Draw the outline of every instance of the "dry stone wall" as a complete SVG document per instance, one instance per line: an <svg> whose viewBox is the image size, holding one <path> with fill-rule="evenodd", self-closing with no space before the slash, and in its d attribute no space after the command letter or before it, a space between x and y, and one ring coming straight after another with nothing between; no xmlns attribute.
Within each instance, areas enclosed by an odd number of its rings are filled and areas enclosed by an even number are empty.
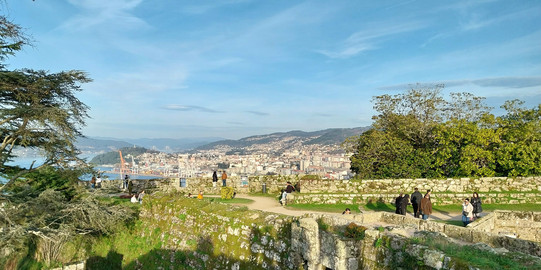
<svg viewBox="0 0 541 270"><path fill-rule="evenodd" d="M469 243L483 243L487 246L500 247L536 256L541 256L541 244L530 241L503 236L488 232L493 226L499 226L498 213L494 213L495 217L491 222L488 218L484 228L461 227L383 212L368 212L357 215L320 215L312 214L297 218L256 211L251 211L244 207L236 207L224 204L185 198L182 194L150 194L143 204L140 216L145 228L138 237L147 237L161 240L160 249L166 261L167 265L184 265L196 269L301 269L317 270L322 269L394 269L398 266L413 266L424 265L424 269L456 269L456 260L441 251L418 244L412 244L409 238L396 233L397 229L383 229L379 226L392 226L417 232L422 231L432 232L443 237L457 239ZM366 227L362 238L349 238L344 236L344 228L351 223ZM502 213L502 218L513 219L519 218L537 223L538 215Z"/></svg>
<svg viewBox="0 0 541 270"><path fill-rule="evenodd" d="M196 269L298 269L300 262L291 247L291 224L295 221L291 218L255 211L250 211L244 208L194 199L188 199L179 194L173 194L166 196L154 198L151 194L143 205L140 217L147 226L146 237L161 238L163 243L161 249L168 251L175 265L184 265Z"/></svg>
<svg viewBox="0 0 541 270"><path fill-rule="evenodd" d="M483 232L514 237L541 243L541 212L531 212L525 211L521 212L513 211L495 211L469 225L470 228Z"/></svg>
<svg viewBox="0 0 541 270"><path fill-rule="evenodd" d="M227 186L233 187L237 193L245 193L262 192L263 188L268 193L277 193L286 186L286 182L289 181L300 186L300 190L293 203L335 204L340 203L349 204L381 201L386 202L394 202L394 198L401 192L412 193L415 187L419 188L422 193L431 188L433 194L432 199L435 204L456 204L461 203L463 199L471 197L473 192L478 192L481 196L484 203L507 203L511 204L534 203L541 203L541 177L510 178L500 177L449 179L396 179L349 181L351 180L302 180L297 176L264 176L244 177L235 176L227 178ZM167 178L168 179L133 180L134 189L135 193L143 189L152 190L177 191L185 193L197 194L201 191L205 194L220 194L221 180L217 182L217 187L213 187L211 178L189 178L181 180L180 178ZM115 188L122 187L122 180L109 180L101 182L104 188Z"/></svg>
<svg viewBox="0 0 541 270"><path fill-rule="evenodd" d="M390 203L394 203L399 193L393 193L387 194L383 193L357 194L302 194L296 194L292 203L303 204L360 204L381 202ZM490 204L510 204L541 203L541 193L479 193L483 203ZM432 203L440 205L457 204L457 211L460 211L460 205L465 198L471 198L472 193L435 193L433 192L431 197Z"/></svg>

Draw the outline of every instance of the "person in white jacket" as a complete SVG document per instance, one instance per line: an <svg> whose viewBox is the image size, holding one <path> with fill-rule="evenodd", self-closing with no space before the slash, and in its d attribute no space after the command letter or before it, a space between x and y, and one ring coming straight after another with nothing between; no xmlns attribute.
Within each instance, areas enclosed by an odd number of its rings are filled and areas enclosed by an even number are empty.
<svg viewBox="0 0 541 270"><path fill-rule="evenodd" d="M465 227L471 222L473 221L473 207L468 198L465 198L462 207L463 212L462 213L462 220L464 224Z"/></svg>

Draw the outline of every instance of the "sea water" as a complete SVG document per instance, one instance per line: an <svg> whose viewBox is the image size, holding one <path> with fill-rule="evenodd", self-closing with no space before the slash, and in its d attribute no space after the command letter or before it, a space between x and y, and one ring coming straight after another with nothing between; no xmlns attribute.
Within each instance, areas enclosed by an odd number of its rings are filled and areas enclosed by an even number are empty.
<svg viewBox="0 0 541 270"><path fill-rule="evenodd" d="M45 159L42 157L17 157L12 161L6 164L7 165L13 166L17 165L23 168L29 168L33 163L33 168L43 165ZM112 169L111 167L99 166L94 169L99 171L102 176L102 180L108 180L123 179L119 173L106 173L106 171L111 171ZM139 180L162 178L158 176L134 175L130 175L130 179L141 179ZM86 181L90 181L93 175L89 174L85 174L80 177L80 180ZM93 156L91 155L82 155L81 158L86 158L86 160L91 160ZM8 180L0 176L0 183L4 183Z"/></svg>

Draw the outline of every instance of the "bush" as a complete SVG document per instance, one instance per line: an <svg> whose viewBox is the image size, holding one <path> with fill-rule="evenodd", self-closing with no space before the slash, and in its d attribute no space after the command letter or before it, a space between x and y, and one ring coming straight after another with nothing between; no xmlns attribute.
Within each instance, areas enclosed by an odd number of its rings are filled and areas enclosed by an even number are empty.
<svg viewBox="0 0 541 270"><path fill-rule="evenodd" d="M353 238L357 240L361 240L364 239L365 235L365 231L368 229L366 227L358 225L352 222L345 228L344 236L349 238Z"/></svg>
<svg viewBox="0 0 541 270"><path fill-rule="evenodd" d="M224 199L232 199L234 195L234 189L231 187L222 187L220 192L221 194L221 198Z"/></svg>

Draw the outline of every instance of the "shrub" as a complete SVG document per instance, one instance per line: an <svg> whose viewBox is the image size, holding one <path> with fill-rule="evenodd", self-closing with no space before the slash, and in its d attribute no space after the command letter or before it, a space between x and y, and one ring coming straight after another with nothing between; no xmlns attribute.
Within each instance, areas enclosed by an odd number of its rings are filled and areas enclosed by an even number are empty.
<svg viewBox="0 0 541 270"><path fill-rule="evenodd" d="M353 238L357 240L359 240L364 239L365 235L365 231L368 229L366 227L358 225L352 222L345 228L344 236L349 238Z"/></svg>
<svg viewBox="0 0 541 270"><path fill-rule="evenodd" d="M224 199L232 199L234 194L234 189L231 187L222 187L221 190L221 198Z"/></svg>

